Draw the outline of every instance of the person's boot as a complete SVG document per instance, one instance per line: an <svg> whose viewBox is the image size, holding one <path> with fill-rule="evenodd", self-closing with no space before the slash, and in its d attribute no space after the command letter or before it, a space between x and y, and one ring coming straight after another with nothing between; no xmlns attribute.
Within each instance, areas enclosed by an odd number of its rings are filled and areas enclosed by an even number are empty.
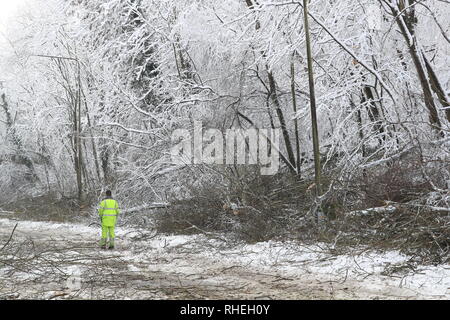
<svg viewBox="0 0 450 320"><path fill-rule="evenodd" d="M111 250L114 249L114 238L110 239L108 250L109 249Z"/></svg>
<svg viewBox="0 0 450 320"><path fill-rule="evenodd" d="M100 248L103 249L107 249L107 245L106 240L102 239L100 242Z"/></svg>

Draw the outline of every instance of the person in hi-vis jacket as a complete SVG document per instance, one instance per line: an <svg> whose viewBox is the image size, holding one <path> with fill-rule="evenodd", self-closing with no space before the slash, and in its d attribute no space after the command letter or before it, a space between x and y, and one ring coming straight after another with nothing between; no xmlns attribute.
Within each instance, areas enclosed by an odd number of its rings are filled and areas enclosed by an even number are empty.
<svg viewBox="0 0 450 320"><path fill-rule="evenodd" d="M102 228L102 232L100 244L101 247L107 249L105 248L114 249L115 227L116 222L118 216L120 212L118 202L112 198L112 193L109 189L106 192L106 199L102 200L99 206L98 213L101 219ZM109 237L109 247L108 244L108 235Z"/></svg>

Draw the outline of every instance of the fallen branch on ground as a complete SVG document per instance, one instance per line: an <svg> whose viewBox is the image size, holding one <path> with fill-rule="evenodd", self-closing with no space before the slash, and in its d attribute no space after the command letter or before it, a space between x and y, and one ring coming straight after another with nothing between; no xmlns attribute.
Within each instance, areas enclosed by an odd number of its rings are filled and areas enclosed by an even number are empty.
<svg viewBox="0 0 450 320"><path fill-rule="evenodd" d="M5 244L0 250L1 251L9 244L11 240L18 225L18 224L17 222L13 229L12 233L11 233L9 238L7 242Z"/></svg>
<svg viewBox="0 0 450 320"><path fill-rule="evenodd" d="M146 204L139 206L127 209L122 210L121 212L124 213L131 213L144 210L161 208L165 208L171 206L169 205L171 204L162 202L163 203L154 203Z"/></svg>

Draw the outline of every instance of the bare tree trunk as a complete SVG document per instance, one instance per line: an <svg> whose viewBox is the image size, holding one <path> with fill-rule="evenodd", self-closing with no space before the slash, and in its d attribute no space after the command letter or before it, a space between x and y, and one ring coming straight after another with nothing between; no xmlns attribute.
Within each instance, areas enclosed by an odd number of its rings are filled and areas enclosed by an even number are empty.
<svg viewBox="0 0 450 320"><path fill-rule="evenodd" d="M367 108L367 112L375 130L379 135L378 140L381 145L385 139L385 134L384 129L381 122L380 112L375 102L375 98L372 91L372 87L368 86L369 85L364 85L361 94L361 103L363 104L368 103Z"/></svg>
<svg viewBox="0 0 450 320"><path fill-rule="evenodd" d="M450 102L447 95L444 90L435 72L427 58L426 58L425 54L423 54L423 58L429 77L431 83L431 87L438 97L440 102L443 107L444 108L447 120L450 122Z"/></svg>
<svg viewBox="0 0 450 320"><path fill-rule="evenodd" d="M78 201L81 206L83 191L82 175L83 169L82 153L81 136L81 83L80 66L79 61L76 61L77 65L77 82L78 88L77 93L77 97L76 101L77 101L75 112L77 117L75 120L77 122L76 131L76 147L78 163L77 168L78 168L77 173L78 197Z"/></svg>
<svg viewBox="0 0 450 320"><path fill-rule="evenodd" d="M316 192L317 196L321 195L322 191L321 184L321 168L319 146L318 126L317 121L316 108L315 89L313 69L313 64L311 44L309 27L308 14L308 0L303 0L304 10L304 20L307 50L308 70L309 81L310 97L311 118L312 126L313 147L315 168L315 176Z"/></svg>
<svg viewBox="0 0 450 320"><path fill-rule="evenodd" d="M358 133L361 146L361 150L363 158L365 158L367 154L366 151L364 140L365 139L364 135L363 126L362 120L361 109L357 107L352 98L350 98L350 104L352 108L356 110L357 109L356 115L356 119L358 126Z"/></svg>
<svg viewBox="0 0 450 320"><path fill-rule="evenodd" d="M294 121L295 142L296 146L296 161L297 159L296 165L297 175L300 176L301 172L301 168L300 147L299 137L298 120L296 116L297 114L297 105L295 87L295 70L294 61L291 61L291 89L293 108L295 118Z"/></svg>
<svg viewBox="0 0 450 320"><path fill-rule="evenodd" d="M267 75L268 73L269 86L268 90L269 98L275 106L275 110L280 123L281 128L284 142L286 147L287 153L287 159L280 153L280 155L284 162L287 163L289 170L298 175L298 172L296 162L290 138L285 119L278 96L276 90L276 82L272 72L266 64ZM255 10L255 5L260 5L256 0L244 0L250 10ZM258 30L262 27L257 19L255 25L255 29ZM270 113L270 110L268 110L271 123L273 129L274 127L273 120ZM261 55L265 56L264 51Z"/></svg>
<svg viewBox="0 0 450 320"><path fill-rule="evenodd" d="M426 63L423 62L423 54L417 49L417 40L415 36L415 27L416 19L414 7L407 9L404 1L410 1L406 0L400 0L398 8L390 4L391 14L395 17L401 33L405 40L415 67L423 92L425 105L429 112L429 120L432 127L434 129L442 136L444 135L436 106L434 100L431 87L427 77ZM417 0L412 0L411 5L413 5Z"/></svg>
<svg viewBox="0 0 450 320"><path fill-rule="evenodd" d="M73 132L71 139L74 164L74 168L76 176L77 188L77 196L79 204L81 204L83 188L82 179L83 166L81 144L81 73L79 61L76 59L71 57L49 56L41 56L54 60L63 79L62 85L65 91L68 105L71 109ZM71 61L76 63L76 67L74 79L71 78L71 73L66 61ZM72 81L76 81L75 88L72 87Z"/></svg>
<svg viewBox="0 0 450 320"><path fill-rule="evenodd" d="M271 71L268 70L268 75L270 91L270 96L275 106L276 112L280 123L283 136L288 156L288 158L292 168L296 168L296 163L290 138L283 112L281 109L281 107L278 96L276 92L276 85L274 77Z"/></svg>
<svg viewBox="0 0 450 320"><path fill-rule="evenodd" d="M290 170L294 171L295 169L291 164L289 160L282 154L284 153L279 152L279 153L281 160L287 165ZM254 122L246 116L240 112L238 110L237 115L247 121L250 125L256 129L260 129L254 124ZM272 152L278 152L277 150L272 151L272 144L273 142L268 138L267 137L268 149L269 154ZM271 128L274 129L275 129L275 127L272 121L271 122Z"/></svg>
<svg viewBox="0 0 450 320"><path fill-rule="evenodd" d="M87 123L90 129L91 141L92 149L94 158L94 162L96 170L97 180L98 178L98 183L101 183L100 167L98 157L97 149L95 141L92 132L92 125L89 114L89 110L85 95L83 94L85 109L87 121Z"/></svg>

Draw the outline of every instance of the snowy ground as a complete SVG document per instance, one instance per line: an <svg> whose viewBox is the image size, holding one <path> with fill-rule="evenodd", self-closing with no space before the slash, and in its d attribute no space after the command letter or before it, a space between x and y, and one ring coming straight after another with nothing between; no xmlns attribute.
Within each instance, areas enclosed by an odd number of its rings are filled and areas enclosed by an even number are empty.
<svg viewBox="0 0 450 320"><path fill-rule="evenodd" d="M7 299L228 299L444 299L450 299L450 265L436 267L425 266L414 271L403 268L401 272L391 273L397 266L404 266L408 258L395 252L376 253L366 251L353 256L329 254L319 246L304 246L291 242L268 242L251 245L232 246L227 242L202 236L178 236L156 235L149 231L126 228L117 228L117 249L113 251L104 251L97 248L99 228L78 224L19 221L6 217L0 219L0 298ZM18 224L12 239L4 248L16 223Z"/></svg>

